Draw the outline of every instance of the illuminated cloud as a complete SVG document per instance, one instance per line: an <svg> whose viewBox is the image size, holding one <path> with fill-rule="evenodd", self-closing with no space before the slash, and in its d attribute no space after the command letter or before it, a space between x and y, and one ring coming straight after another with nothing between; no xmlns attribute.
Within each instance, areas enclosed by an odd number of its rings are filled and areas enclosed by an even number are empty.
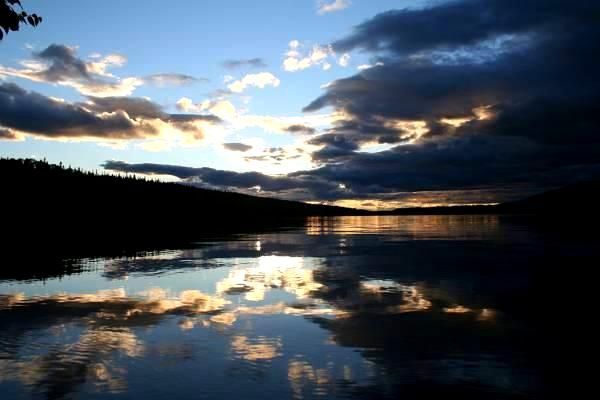
<svg viewBox="0 0 600 400"><path fill-rule="evenodd" d="M347 67L349 64L351 56L347 53L344 53L338 60L338 64L343 67Z"/></svg>
<svg viewBox="0 0 600 400"><path fill-rule="evenodd" d="M349 7L351 3L350 0L318 0L317 5L318 9L317 11L319 15L322 15L328 13L340 11Z"/></svg>
<svg viewBox="0 0 600 400"><path fill-rule="evenodd" d="M19 136L24 134L46 139L65 140L93 140L107 142L152 139L176 139L189 143L203 139L207 128L220 122L214 115L174 114L165 113L158 105L146 99L118 97L88 97L87 101L80 103L72 103L47 97L32 91L27 91L12 83L1 83L0 88L0 125ZM30 118L33 114L37 118Z"/></svg>
<svg viewBox="0 0 600 400"><path fill-rule="evenodd" d="M358 70L366 70L375 67L383 66L385 64L382 62L376 62L374 65L370 64L362 64L358 66L357 67Z"/></svg>
<svg viewBox="0 0 600 400"><path fill-rule="evenodd" d="M230 91L234 93L242 93L249 87L265 88L266 86L279 87L280 81L276 76L271 73L267 72L260 72L262 73L250 74L245 75L242 79L234 81L227 86Z"/></svg>
<svg viewBox="0 0 600 400"><path fill-rule="evenodd" d="M334 54L330 46L324 46L314 45L310 51L306 54L302 54L300 49L302 46L298 40L292 40L289 44L289 49L285 54L285 58L283 62L283 68L285 71L292 72L300 71L315 66L322 66L322 68L326 70L330 68L330 64L326 62L327 58Z"/></svg>
<svg viewBox="0 0 600 400"><path fill-rule="evenodd" d="M33 60L28 60L21 62L23 69L11 68L0 65L0 76L11 76L39 82L53 83L64 86L72 87L84 95L99 96L124 96L129 95L139 86L143 85L144 80L136 77L117 78L107 70L111 68L123 66L126 62L126 58L115 53L93 61L85 61L77 57L76 48L63 45L53 44L42 51L33 53Z"/></svg>
<svg viewBox="0 0 600 400"><path fill-rule="evenodd" d="M331 45L321 45L315 44L307 51L302 50L303 45L297 40L291 40L288 45L288 51L283 55L285 56L281 67L288 72L295 72L307 69L313 67L319 67L326 71L332 68L331 62L334 62L336 58L336 53ZM350 54L344 52L337 60L337 64L342 67L348 67L350 60Z"/></svg>
<svg viewBox="0 0 600 400"><path fill-rule="evenodd" d="M111 54L104 56L93 53L87 61L77 57L77 48L58 44L53 44L39 52L32 52L33 59L20 61L22 68L12 68L0 65L0 76L10 76L38 82L51 83L74 88L83 95L100 97L115 96L129 96L140 86L147 84L159 86L179 86L189 84L203 79L182 74L172 73L155 74L144 77L129 77L121 78L114 75L110 70L116 68L124 66L127 62L127 58L119 54Z"/></svg>
<svg viewBox="0 0 600 400"><path fill-rule="evenodd" d="M190 98L183 97L177 101L176 106L178 110L185 112L207 112L220 118L228 123L230 129L237 130L252 127L259 127L268 132L277 133L312 134L316 132L316 127L325 127L337 120L339 116L332 114L318 114L294 116L274 116L247 114L238 110L230 101L221 98L213 99L209 99L196 103Z"/></svg>
<svg viewBox="0 0 600 400"><path fill-rule="evenodd" d="M19 135L15 132L10 129L6 128L0 126L0 140L16 141L21 140L22 140L22 136Z"/></svg>
<svg viewBox="0 0 600 400"><path fill-rule="evenodd" d="M177 101L176 106L178 110L186 112L201 112L208 111L212 114L224 120L231 120L237 116L237 111L235 106L230 101L221 99L211 100L205 100L200 103L195 103L189 98L184 97Z"/></svg>

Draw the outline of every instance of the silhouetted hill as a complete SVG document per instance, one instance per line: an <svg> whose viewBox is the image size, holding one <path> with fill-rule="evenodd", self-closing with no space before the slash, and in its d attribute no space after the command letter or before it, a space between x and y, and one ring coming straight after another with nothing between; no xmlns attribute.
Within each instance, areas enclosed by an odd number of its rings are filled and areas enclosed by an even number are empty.
<svg viewBox="0 0 600 400"><path fill-rule="evenodd" d="M571 215L587 214L591 216L600 215L600 180L575 184L541 193L521 200L494 205L459 206L437 207L407 208L401 208L388 212L394 215L441 215L496 214L527 215L546 215L550 214L558 218L567 218Z"/></svg>
<svg viewBox="0 0 600 400"><path fill-rule="evenodd" d="M549 191L520 200L501 204L496 207L500 212L507 213L567 215L572 214L598 214L600 205L600 181L592 181L590 182L584 182Z"/></svg>
<svg viewBox="0 0 600 400"><path fill-rule="evenodd" d="M183 245L205 237L297 227L303 226L306 216L374 215L369 211L296 202L202 189L175 183L166 183L142 178L95 174L29 159L0 159L0 176L2 187L0 204L3 214L2 232L4 239L2 248L14 252L53 252L59 254L88 254L102 250L119 251ZM600 202L600 182L588 182L550 191L522 200L494 206L473 206L418 208L405 208L376 214L391 215L480 214L552 215L553 219L566 219L574 214L597 216Z"/></svg>
<svg viewBox="0 0 600 400"><path fill-rule="evenodd" d="M133 245L150 246L155 243L173 242L198 239L204 235L226 234L297 225L307 216L360 215L367 211L250 196L242 194L209 190L173 183L167 183L132 177L94 174L30 159L0 159L0 176L2 187L0 203L4 215L9 216L3 223L3 231L13 244L21 244L30 241L46 247L65 247L81 249L101 245Z"/></svg>

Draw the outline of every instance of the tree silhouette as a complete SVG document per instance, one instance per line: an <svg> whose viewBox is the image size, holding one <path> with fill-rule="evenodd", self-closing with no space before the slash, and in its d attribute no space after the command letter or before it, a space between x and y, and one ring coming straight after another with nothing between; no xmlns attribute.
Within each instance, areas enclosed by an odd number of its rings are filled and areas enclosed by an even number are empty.
<svg viewBox="0 0 600 400"><path fill-rule="evenodd" d="M0 0L0 40L11 31L18 31L21 24L28 24L35 27L42 22L42 17L35 14L29 14L23 10L20 0Z"/></svg>

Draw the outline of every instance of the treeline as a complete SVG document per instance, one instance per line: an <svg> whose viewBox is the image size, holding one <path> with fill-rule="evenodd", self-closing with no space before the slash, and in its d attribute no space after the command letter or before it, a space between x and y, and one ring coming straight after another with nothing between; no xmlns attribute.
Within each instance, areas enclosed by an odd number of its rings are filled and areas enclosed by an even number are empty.
<svg viewBox="0 0 600 400"><path fill-rule="evenodd" d="M251 196L237 193L216 191L132 176L121 176L89 172L31 159L0 159L0 183L2 190L0 201L4 217L2 227L5 246L53 249L76 249L81 251L107 246L121 248L134 246L143 248L200 239L206 236L300 226L306 216L359 215L366 211Z"/></svg>

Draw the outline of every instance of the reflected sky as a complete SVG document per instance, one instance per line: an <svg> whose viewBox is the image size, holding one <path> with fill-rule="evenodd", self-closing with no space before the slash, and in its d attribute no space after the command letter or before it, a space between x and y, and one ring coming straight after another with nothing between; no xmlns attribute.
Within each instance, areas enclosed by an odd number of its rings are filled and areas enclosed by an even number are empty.
<svg viewBox="0 0 600 400"><path fill-rule="evenodd" d="M555 243L529 227L488 216L466 217L440 217L310 218L305 229L269 234L249 235L232 240L198 244L198 248L148 253L133 258L81 259L81 273L46 280L0 281L0 390L5 398L49 398L227 397L260 398L271 396L294 398L383 398L424 393L450 392L466 398L541 398L547 389L545 359L540 357L539 289L534 282L538 266L571 254L564 238Z"/></svg>

